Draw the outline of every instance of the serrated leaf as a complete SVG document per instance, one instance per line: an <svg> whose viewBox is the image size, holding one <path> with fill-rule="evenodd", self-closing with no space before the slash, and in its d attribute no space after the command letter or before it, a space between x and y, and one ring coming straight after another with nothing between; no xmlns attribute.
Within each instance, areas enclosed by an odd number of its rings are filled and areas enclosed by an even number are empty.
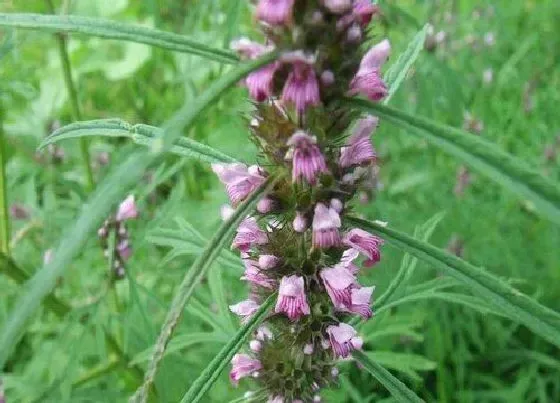
<svg viewBox="0 0 560 403"><path fill-rule="evenodd" d="M547 178L521 161L480 137L455 128L443 125L426 118L411 115L399 110L360 99L349 99L345 103L367 112L375 115L404 129L409 133L427 140L451 155L461 160L482 174L518 195L523 197L532 202L543 216L560 225L560 185Z"/></svg>
<svg viewBox="0 0 560 403"><path fill-rule="evenodd" d="M226 50L213 48L185 36L135 25L125 24L121 22L103 19L68 15L50 15L19 13L0 13L0 26L4 26L54 32L83 34L107 39L122 40L145 44L183 53L193 54L223 63L237 63L240 59L233 53Z"/></svg>
<svg viewBox="0 0 560 403"><path fill-rule="evenodd" d="M152 149L155 139L161 136L163 132L162 128L141 124L132 125L120 119L104 119L100 120L96 120L73 123L57 130L43 140L39 147L41 149L49 145L65 140L78 138L95 136L110 137L122 137L131 139L136 143ZM180 137L170 149L171 152L180 156L197 159L203 161L212 163L217 162L228 163L237 162L234 158L227 155L211 147L186 137Z"/></svg>
<svg viewBox="0 0 560 403"><path fill-rule="evenodd" d="M405 79L412 66L420 54L421 50L424 48L424 44L428 28L428 24L426 24L415 36L408 45L407 48L392 65L387 72L384 79L388 88L388 95L382 103L387 104L399 88Z"/></svg>
<svg viewBox="0 0 560 403"><path fill-rule="evenodd" d="M380 226L375 223L353 217L346 219L355 225L381 237L394 246L422 260L432 267L456 279L469 288L471 292L483 298L488 305L494 310L505 315L510 320L521 323L556 346L560 346L560 315L512 287L504 281L484 270L474 266L461 259L431 245L389 228Z"/></svg>
<svg viewBox="0 0 560 403"><path fill-rule="evenodd" d="M354 351L353 355L356 360L357 361L364 366L365 370L371 374L375 378L387 389L398 402L412 402L418 403L420 402L425 402L419 397L403 383L395 377L381 365L370 359L364 352L357 350L359 351Z"/></svg>
<svg viewBox="0 0 560 403"><path fill-rule="evenodd" d="M274 303L276 299L276 294L273 294L263 303L255 314L251 318L237 333L230 341L207 366L201 374L194 382L182 398L181 403L195 403L199 401L218 378L225 366L229 364L234 355L242 346L251 334L263 320Z"/></svg>

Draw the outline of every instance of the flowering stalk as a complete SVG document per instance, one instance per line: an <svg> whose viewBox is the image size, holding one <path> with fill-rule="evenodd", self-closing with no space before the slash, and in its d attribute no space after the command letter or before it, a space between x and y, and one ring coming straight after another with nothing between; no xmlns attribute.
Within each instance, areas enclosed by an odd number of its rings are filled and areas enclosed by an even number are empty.
<svg viewBox="0 0 560 403"><path fill-rule="evenodd" d="M364 267L370 267L379 261L382 240L360 229L349 227L344 218L351 209L354 196L369 186L376 157L370 138L379 121L373 116L358 116L338 102L343 96L362 95L377 102L387 96L387 88L381 77L381 67L390 54L390 43L385 39L361 56L360 50L367 26L378 9L367 0L259 0L256 12L266 38L266 46L242 38L232 45L244 59L253 59L273 50L278 51L278 59L249 75L244 82L256 104L249 128L260 150L262 165L248 167L241 164L216 164L212 168L224 184L233 207L249 196L270 174L283 179L259 202L255 217L248 217L239 225L232 247L239 250L246 268L243 280L249 282L250 294L248 299L231 306L232 311L247 321L267 297L278 291L274 312L256 332L247 352L239 352L232 361L231 380L236 385L242 378L253 377L268 394L270 402L320 402L319 391L336 381L336 362L362 347L362 340L353 327L343 322L353 314L367 320L372 316L371 301L374 287L361 285L358 280L360 256L365 258Z"/></svg>

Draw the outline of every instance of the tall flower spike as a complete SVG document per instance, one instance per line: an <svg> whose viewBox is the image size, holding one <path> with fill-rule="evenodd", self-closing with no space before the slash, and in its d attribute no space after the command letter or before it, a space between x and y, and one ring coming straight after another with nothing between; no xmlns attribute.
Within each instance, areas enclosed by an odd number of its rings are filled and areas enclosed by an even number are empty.
<svg viewBox="0 0 560 403"><path fill-rule="evenodd" d="M260 0L257 7L257 17L258 19L271 25L286 25L290 23L292 19L294 0Z"/></svg>
<svg viewBox="0 0 560 403"><path fill-rule="evenodd" d="M326 165L325 159L316 143L316 138L307 134L300 130L293 134L288 141L287 145L293 150L292 161L292 181L295 182L300 178L304 178L308 184L315 184L317 176L321 173L327 173L328 169Z"/></svg>
<svg viewBox="0 0 560 403"><path fill-rule="evenodd" d="M133 195L129 195L119 206L116 216L116 221L123 221L131 219L134 219L138 217L138 213L135 202L135 198Z"/></svg>
<svg viewBox="0 0 560 403"><path fill-rule="evenodd" d="M290 320L296 320L301 316L310 314L310 308L306 300L304 278L296 275L282 278L279 289L277 303L275 309L275 313L284 313L288 316Z"/></svg>
<svg viewBox="0 0 560 403"><path fill-rule="evenodd" d="M314 247L324 249L340 245L340 236L339 229L341 226L341 222L339 214L332 208L327 207L324 203L316 203L312 226L313 233L312 234L312 242Z"/></svg>
<svg viewBox="0 0 560 403"><path fill-rule="evenodd" d="M235 206L246 198L266 180L259 167L255 166L247 167L246 165L238 163L224 164L213 163L211 168L220 180L226 187L227 192L231 202Z"/></svg>
<svg viewBox="0 0 560 403"><path fill-rule="evenodd" d="M342 168L346 168L355 165L366 163L374 162L376 158L376 154L370 139L371 132L378 126L378 118L371 116L359 120L346 146L341 149L339 164Z"/></svg>
<svg viewBox="0 0 560 403"><path fill-rule="evenodd" d="M353 350L358 350L362 348L363 340L357 334L357 333L353 327L345 323L341 323L337 326L333 325L328 326L326 331L329 337L330 343L336 356L344 358L348 357Z"/></svg>
<svg viewBox="0 0 560 403"><path fill-rule="evenodd" d="M336 309L347 309L351 307L352 303L352 289L356 284L355 278L345 267L337 266L338 267L328 268L321 270L320 275L321 279L322 279L328 294Z"/></svg>
<svg viewBox="0 0 560 403"><path fill-rule="evenodd" d="M343 236L343 244L358 251L368 258L363 264L367 267L371 267L380 260L380 252L379 247L383 244L383 240L361 229L355 229L351 230Z"/></svg>
<svg viewBox="0 0 560 403"><path fill-rule="evenodd" d="M251 375L262 368L261 362L257 359L252 358L246 354L235 354L232 360L232 369L230 373L230 379L234 385L237 385L240 379Z"/></svg>
<svg viewBox="0 0 560 403"><path fill-rule="evenodd" d="M243 220L237 229L237 233L232 244L232 248L236 248L243 252L248 252L253 245L265 245L268 241L267 233L260 228L255 218L250 217Z"/></svg>
<svg viewBox="0 0 560 403"><path fill-rule="evenodd" d="M299 114L303 114L308 107L320 105L320 96L319 83L315 72L312 65L302 62L294 62L292 70L288 76L282 94L282 100L286 103L290 103L294 104L296 110Z"/></svg>
<svg viewBox="0 0 560 403"><path fill-rule="evenodd" d="M378 101L384 98L388 92L387 88L380 74L380 69L387 59L391 48L388 40L384 40L368 51L362 60L358 71L350 84L350 94L354 95L359 93L364 95L372 101Z"/></svg>

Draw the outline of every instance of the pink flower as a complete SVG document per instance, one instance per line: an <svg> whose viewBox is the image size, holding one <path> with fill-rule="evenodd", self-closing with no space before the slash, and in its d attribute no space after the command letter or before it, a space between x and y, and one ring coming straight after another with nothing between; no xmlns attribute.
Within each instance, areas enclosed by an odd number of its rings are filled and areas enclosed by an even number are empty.
<svg viewBox="0 0 560 403"><path fill-rule="evenodd" d="M268 197L265 197L258 201L256 208L258 212L262 214L266 214L270 212L274 209L275 205L275 204L274 200Z"/></svg>
<svg viewBox="0 0 560 403"><path fill-rule="evenodd" d="M308 343L304 345L303 352L305 355L309 355L313 354L314 349L314 345L312 343Z"/></svg>
<svg viewBox="0 0 560 403"><path fill-rule="evenodd" d="M231 312L243 318L243 322L247 321L259 308L259 306L254 300L248 299L249 300L242 301L234 305L230 305L229 308Z"/></svg>
<svg viewBox="0 0 560 403"><path fill-rule="evenodd" d="M135 198L133 195L129 195L119 206L116 216L116 221L123 221L131 219L134 219L138 217L138 213L135 202Z"/></svg>
<svg viewBox="0 0 560 403"><path fill-rule="evenodd" d="M266 276L266 275L259 267L257 262L253 260L249 259L243 259L244 264L246 269L241 279L251 282L253 284L258 285L262 287L271 289L275 287L276 282L272 279Z"/></svg>
<svg viewBox="0 0 560 403"><path fill-rule="evenodd" d="M354 95L358 93L362 94L371 100L378 101L384 98L388 92L387 88L380 75L380 69L387 59L390 52L390 44L388 40L384 40L368 51L362 60L358 71L350 84L350 95Z"/></svg>
<svg viewBox="0 0 560 403"><path fill-rule="evenodd" d="M277 257L273 255L261 255L258 260L258 264L260 268L264 270L268 270L273 268L277 266L280 262L280 258Z"/></svg>
<svg viewBox="0 0 560 403"><path fill-rule="evenodd" d="M231 201L234 206L242 201L246 198L266 180L259 167L255 166L247 167L246 165L238 163L224 164L216 164L212 164L212 169L219 178L222 183L226 186L226 190Z"/></svg>
<svg viewBox="0 0 560 403"><path fill-rule="evenodd" d="M251 98L258 102L262 102L264 101L272 96L274 75L280 66L279 62L274 62L263 67L251 73L246 77L245 82L250 94Z"/></svg>
<svg viewBox="0 0 560 403"><path fill-rule="evenodd" d="M371 267L380 260L380 252L379 247L383 244L383 240L363 230L355 228L351 230L343 236L343 244L358 251L362 254L368 258L364 264L367 267Z"/></svg>
<svg viewBox="0 0 560 403"><path fill-rule="evenodd" d="M328 172L325 159L316 143L316 138L307 134L300 130L293 134L290 138L287 143L293 151L292 160L292 181L295 182L301 177L305 179L310 184L315 184L317 175Z"/></svg>
<svg viewBox="0 0 560 403"><path fill-rule="evenodd" d="M370 23L372 18L374 14L378 12L379 8L376 5L372 4L370 0L355 0L353 7L353 14L358 23L364 28Z"/></svg>
<svg viewBox="0 0 560 403"><path fill-rule="evenodd" d="M348 250L344 251L340 262L337 266L340 266L346 268L351 274L356 275L359 271L361 269L352 262L359 256L359 252L357 250L353 249L346 249Z"/></svg>
<svg viewBox="0 0 560 403"><path fill-rule="evenodd" d="M335 308L340 309L346 309L351 306L351 291L356 285L356 279L345 267L338 265L332 268L326 268L320 271L320 277L322 279L328 294Z"/></svg>
<svg viewBox="0 0 560 403"><path fill-rule="evenodd" d="M273 47L263 45L263 44L253 41L244 37L239 39L232 41L230 48L238 53L243 59L252 60L256 59L260 56L273 50Z"/></svg>
<svg viewBox="0 0 560 403"><path fill-rule="evenodd" d="M340 236L339 229L341 226L341 221L339 215L334 208L329 208L322 203L316 203L312 226L313 231L312 236L312 242L314 247L324 249L339 245L340 243Z"/></svg>
<svg viewBox="0 0 560 403"><path fill-rule="evenodd" d="M344 208L344 205L342 201L338 199L334 198L330 200L330 207L334 209L336 212L340 214Z"/></svg>
<svg viewBox="0 0 560 403"><path fill-rule="evenodd" d="M323 0L322 2L325 7L330 11L335 14L341 14L347 11L352 8L352 0Z"/></svg>
<svg viewBox="0 0 560 403"><path fill-rule="evenodd" d="M274 339L274 336L271 330L265 325L261 325L257 330L257 332L256 339L260 341L265 341Z"/></svg>
<svg viewBox="0 0 560 403"><path fill-rule="evenodd" d="M128 240L129 239L123 239L118 243L117 248L118 254L122 261L127 261L130 257L132 254L132 249Z"/></svg>
<svg viewBox="0 0 560 403"><path fill-rule="evenodd" d="M262 344L260 341L256 340L251 340L249 344L249 348L254 352L258 352L262 350Z"/></svg>
<svg viewBox="0 0 560 403"><path fill-rule="evenodd" d="M343 169L355 165L359 165L363 163L367 163L374 162L376 158L376 154L370 139L371 132L377 127L378 119L371 116L359 120L353 133L345 147L342 146L339 164Z"/></svg>
<svg viewBox="0 0 560 403"><path fill-rule="evenodd" d="M293 227L296 232L300 233L304 232L307 228L307 220L304 215L304 214L300 212L296 212L296 216L294 220L293 221Z"/></svg>
<svg viewBox="0 0 560 403"><path fill-rule="evenodd" d="M260 0L257 7L256 14L258 19L271 25L286 25L291 22L293 10L294 0Z"/></svg>
<svg viewBox="0 0 560 403"><path fill-rule="evenodd" d="M363 287L361 288L353 288L351 291L351 304L347 308L348 311L358 314L365 319L369 319L373 315L371 307L371 298L375 287Z"/></svg>
<svg viewBox="0 0 560 403"><path fill-rule="evenodd" d="M247 252L254 245L262 245L268 243L268 238L266 232L260 229L257 222L254 218L250 217L243 220L237 229L237 233L234 239L232 244L232 248L236 248L243 252Z"/></svg>
<svg viewBox="0 0 560 403"><path fill-rule="evenodd" d="M254 373L262 368L262 364L258 359L254 359L249 356L245 354L235 354L232 360L232 369L230 373L230 379L235 386L237 386L238 382L241 378L246 377Z"/></svg>
<svg viewBox="0 0 560 403"><path fill-rule="evenodd" d="M293 65L293 69L288 76L282 94L282 100L286 103L293 103L298 113L303 114L308 106L317 106L320 102L320 95L318 79L312 66L303 62L295 62Z"/></svg>
<svg viewBox="0 0 560 403"><path fill-rule="evenodd" d="M337 326L333 325L328 326L326 330L335 355L344 358L350 355L351 351L362 348L363 340L357 334L357 333L353 327L345 323L341 323Z"/></svg>
<svg viewBox="0 0 560 403"><path fill-rule="evenodd" d="M278 298L275 310L276 313L285 313L291 320L295 320L304 315L310 314L310 308L306 299L304 281L303 277L293 275L289 277L283 277L280 284Z"/></svg>

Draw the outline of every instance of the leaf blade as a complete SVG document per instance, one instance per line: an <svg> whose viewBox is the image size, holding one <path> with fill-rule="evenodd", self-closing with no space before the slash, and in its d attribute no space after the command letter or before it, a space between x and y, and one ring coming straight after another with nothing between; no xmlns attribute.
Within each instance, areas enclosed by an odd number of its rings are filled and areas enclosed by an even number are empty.
<svg viewBox="0 0 560 403"><path fill-rule="evenodd" d="M560 314L540 304L491 274L466 262L461 259L431 245L389 228L380 226L372 222L352 217L348 221L381 237L394 246L426 262L433 267L453 277L469 287L471 291L486 300L489 305L497 311L502 313L512 320L522 323L534 332L556 346L560 346Z"/></svg>
<svg viewBox="0 0 560 403"><path fill-rule="evenodd" d="M505 152L493 144L481 138L452 127L441 125L426 118L411 115L393 108L358 99L351 99L344 102L388 121L422 138L439 147L451 155L459 158L476 170L514 193L522 196L534 203L543 216L560 225L560 185L548 179L535 170L529 167L523 162Z"/></svg>
<svg viewBox="0 0 560 403"><path fill-rule="evenodd" d="M419 397L404 384L379 364L370 359L364 352L358 350L353 352L353 357L375 378L387 389L398 402L412 402L419 403L424 401Z"/></svg>
<svg viewBox="0 0 560 403"><path fill-rule="evenodd" d="M185 36L168 32L120 22L96 18L67 15L48 15L28 13L0 13L0 26L30 29L64 33L76 33L94 36L106 39L130 41L158 47L169 50L192 54L200 56L223 63L236 63L240 60L235 54L226 50L213 48Z"/></svg>
<svg viewBox="0 0 560 403"><path fill-rule="evenodd" d="M204 370L191 386L182 398L181 403L195 403L199 401L217 379L223 369L231 360L234 354L240 349L242 345L265 317L275 301L276 294L273 294L263 303L259 309L243 327L238 332L234 337L217 355Z"/></svg>

